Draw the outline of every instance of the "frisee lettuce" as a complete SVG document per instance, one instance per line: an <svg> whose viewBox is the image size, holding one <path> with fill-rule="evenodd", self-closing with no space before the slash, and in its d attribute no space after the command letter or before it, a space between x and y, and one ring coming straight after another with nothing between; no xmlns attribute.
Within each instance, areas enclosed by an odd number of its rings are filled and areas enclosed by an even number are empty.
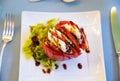
<svg viewBox="0 0 120 81"><path fill-rule="evenodd" d="M40 64L46 68L53 69L55 68L55 62L57 61L53 60L52 60L48 57L47 57L42 48L42 42L44 42L46 37L47 37L47 32L48 34L49 29L55 27L55 26L58 21L58 19L54 18L49 20L48 20L46 24L40 23L39 23L36 25L30 26L30 30L31 32L29 36L29 37L24 44L22 49L25 57L28 59L33 57L35 61L35 62L39 62Z"/></svg>

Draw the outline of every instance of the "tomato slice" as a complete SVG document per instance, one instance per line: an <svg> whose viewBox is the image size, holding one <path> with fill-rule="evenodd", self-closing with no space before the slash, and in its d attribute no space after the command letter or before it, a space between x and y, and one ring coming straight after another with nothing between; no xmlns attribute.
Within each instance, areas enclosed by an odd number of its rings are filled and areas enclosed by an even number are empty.
<svg viewBox="0 0 120 81"><path fill-rule="evenodd" d="M66 38L67 37L71 40L75 47L78 52L79 53L80 53L80 49L78 48L80 48L77 40L68 30L63 27L61 27L57 30L61 31L65 36L66 34Z"/></svg>
<svg viewBox="0 0 120 81"><path fill-rule="evenodd" d="M45 53L50 59L59 61L63 61L64 59L63 54L62 56L61 52L55 51L58 49L55 50L49 46L47 45L43 42L42 44L43 48L43 49L45 52Z"/></svg>
<svg viewBox="0 0 120 81"><path fill-rule="evenodd" d="M81 32L81 30L79 26L73 22L71 21L61 21L54 27L57 29L58 29L64 25L66 24L71 25L75 27Z"/></svg>
<svg viewBox="0 0 120 81"><path fill-rule="evenodd" d="M69 21L61 21L55 26L56 29L60 29L58 28L62 26L65 24L71 24L71 22Z"/></svg>
<svg viewBox="0 0 120 81"><path fill-rule="evenodd" d="M64 37L60 36L55 32L54 31L50 31L51 34L57 38L63 41L67 44L68 44L68 42Z"/></svg>
<svg viewBox="0 0 120 81"><path fill-rule="evenodd" d="M71 47L71 52L73 53L69 53L65 52L62 54L66 57L69 57L69 59L78 57L81 53L78 53L75 48Z"/></svg>
<svg viewBox="0 0 120 81"><path fill-rule="evenodd" d="M55 59L53 53L53 52L45 43L44 41L42 44L43 49L45 53L50 59L54 60Z"/></svg>
<svg viewBox="0 0 120 81"><path fill-rule="evenodd" d="M80 53L77 52L76 49L71 47L71 51L72 53L63 52L57 48L49 42L48 41L46 46L45 42L43 42L42 45L46 55L53 60L61 61L68 60L69 59L78 57Z"/></svg>
<svg viewBox="0 0 120 81"><path fill-rule="evenodd" d="M61 21L56 25L56 29L61 30L63 34L65 31L66 33L64 34L66 35L71 39L69 40L73 40L72 41L76 47L78 51L79 52L80 52L78 48L82 48L81 49L85 50L89 48L88 46L88 42L85 34L83 28L80 28L78 25L71 21ZM82 41L80 44L78 41L73 34L69 33L71 32L69 31L66 32L67 29L64 28L65 23L66 24L71 25L74 27L76 27L81 34L82 36ZM61 28L62 26L62 30ZM77 46L79 45L79 47ZM71 34L71 35L70 36L70 34ZM72 36L73 36L73 37L72 38ZM75 39L76 39L76 40L75 41ZM79 44L78 44L78 43L79 43Z"/></svg>
<svg viewBox="0 0 120 81"><path fill-rule="evenodd" d="M86 51L88 54L90 52L88 42L86 35L83 28L81 28L81 30L83 38L81 45L80 45L82 49Z"/></svg>

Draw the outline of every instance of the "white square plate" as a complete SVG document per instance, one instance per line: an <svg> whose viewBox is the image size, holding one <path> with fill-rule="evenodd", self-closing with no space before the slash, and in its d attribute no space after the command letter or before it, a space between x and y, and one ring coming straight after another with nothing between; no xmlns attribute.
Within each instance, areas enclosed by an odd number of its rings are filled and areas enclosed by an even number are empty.
<svg viewBox="0 0 120 81"><path fill-rule="evenodd" d="M21 33L21 39L20 60L19 77L19 81L106 81L106 80L104 61L103 51L102 42L101 23L100 17L100 13L99 11L81 12L74 12L64 13L66 12L61 13L57 12L59 13L36 12L24 11L22 14ZM27 60L24 56L23 52L22 51L22 47L24 43L28 37L30 33L29 28L30 25L35 25L40 22L44 23L53 18L58 18L61 20L70 20L77 24L79 27L83 27L87 37L90 49L90 54L88 54L84 53L77 58L70 60L62 62L61 63L61 64L57 70L53 70L50 74L44 74L42 71L40 66L38 67L35 66L35 63L33 59ZM63 63L66 63L68 67L67 66L67 70L64 70L62 66ZM78 69L77 64L80 63L82 64L82 69Z"/></svg>

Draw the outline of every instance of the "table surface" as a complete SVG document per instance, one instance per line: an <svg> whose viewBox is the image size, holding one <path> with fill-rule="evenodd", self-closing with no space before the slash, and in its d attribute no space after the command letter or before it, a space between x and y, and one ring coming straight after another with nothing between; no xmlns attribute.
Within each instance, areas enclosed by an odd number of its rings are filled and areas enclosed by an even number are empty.
<svg viewBox="0 0 120 81"><path fill-rule="evenodd" d="M18 81L19 70L20 48L20 43L21 25L21 12L24 11L32 11L49 12L77 12L99 10L101 14L101 18L102 36L103 46L105 65L106 75L107 81L119 81L118 70L118 59L116 54L115 51L112 38L110 26L110 10L112 6L116 6L118 11L118 14L120 14L120 4L120 0L76 0L76 2L72 3L64 3L60 0L41 0L41 1L36 3L30 2L27 1L29 0L0 0L0 7L2 8L2 12L0 18L0 49L2 48L3 42L1 37L3 28L3 22L5 15L5 13L10 12L14 13L15 15L15 32L13 41L8 44L5 49L4 53L2 66L2 70L0 74L0 81ZM120 15L118 16L120 20Z"/></svg>

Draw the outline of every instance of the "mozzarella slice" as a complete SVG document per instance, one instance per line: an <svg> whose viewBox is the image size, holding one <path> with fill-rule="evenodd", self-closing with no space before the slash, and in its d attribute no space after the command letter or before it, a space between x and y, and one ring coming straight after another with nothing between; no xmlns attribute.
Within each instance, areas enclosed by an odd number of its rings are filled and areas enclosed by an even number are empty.
<svg viewBox="0 0 120 81"><path fill-rule="evenodd" d="M48 33L48 40L50 40L53 44L59 48L64 52L68 51L67 50L67 46L65 42L59 39L55 36L53 35L49 32ZM52 30L50 31L54 31L56 30Z"/></svg>
<svg viewBox="0 0 120 81"><path fill-rule="evenodd" d="M82 36L78 29L78 28L68 24L64 24L64 27L69 31L75 35L79 41L80 43L81 41L81 36Z"/></svg>

